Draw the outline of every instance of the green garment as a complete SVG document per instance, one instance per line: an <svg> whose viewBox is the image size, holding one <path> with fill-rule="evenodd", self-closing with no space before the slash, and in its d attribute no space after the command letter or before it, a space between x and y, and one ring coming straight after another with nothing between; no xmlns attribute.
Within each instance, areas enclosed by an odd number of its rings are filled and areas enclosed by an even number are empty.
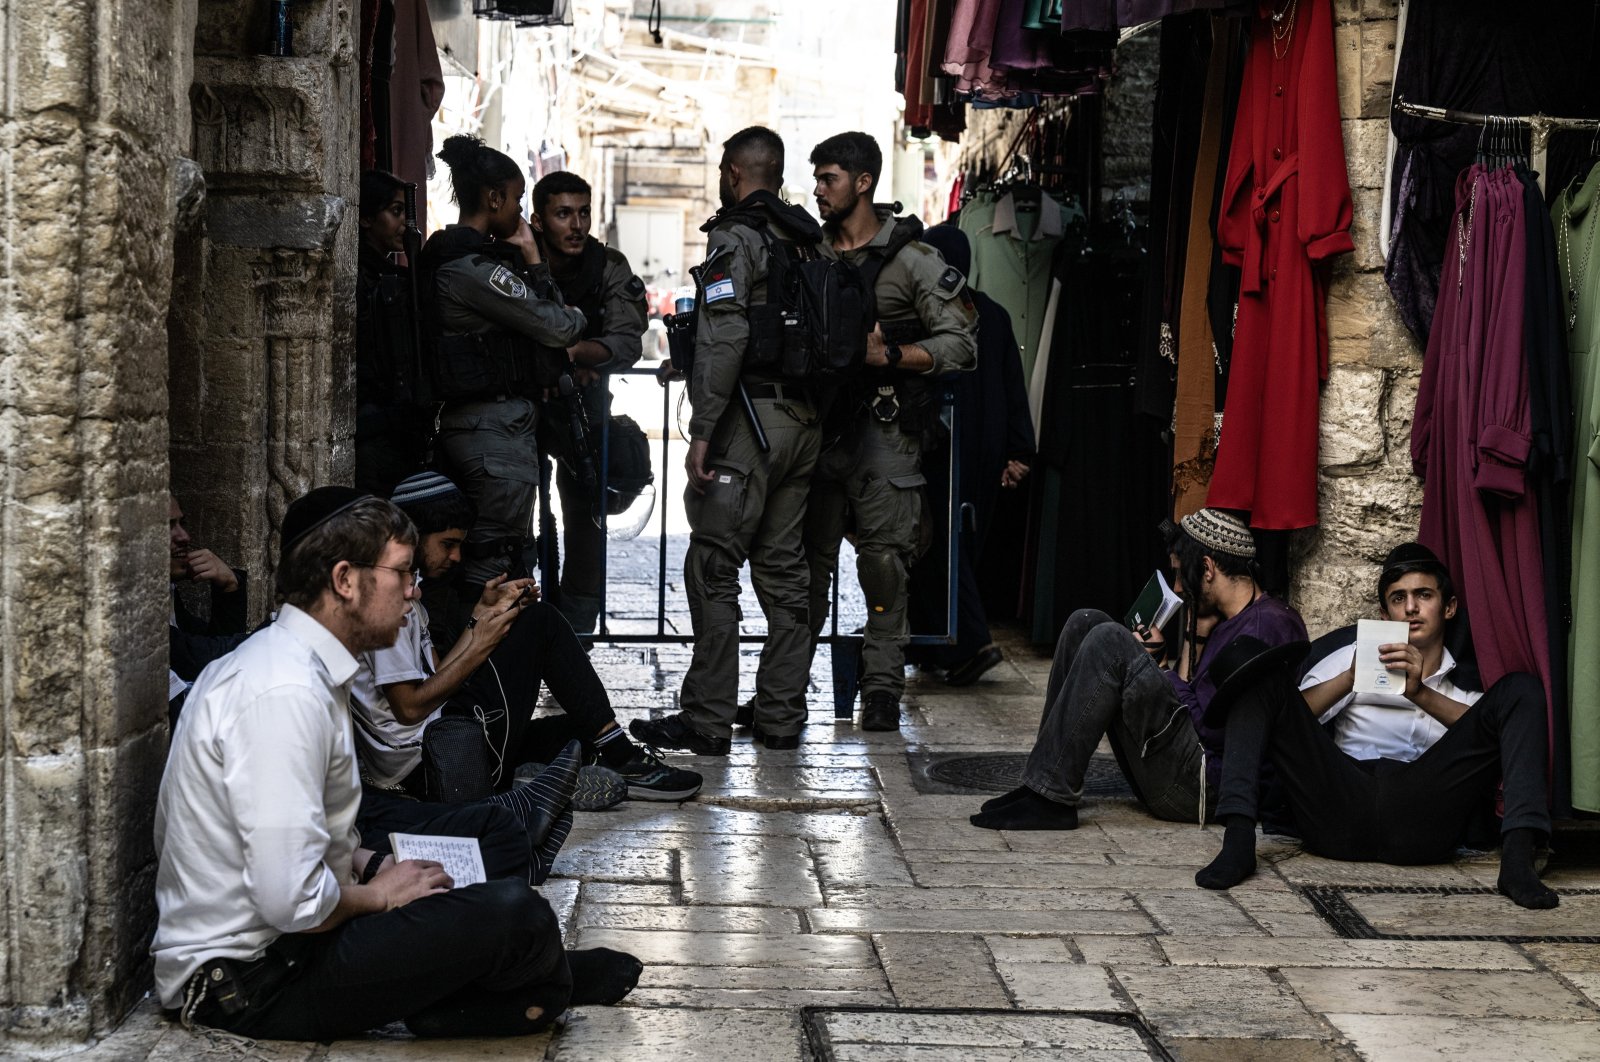
<svg viewBox="0 0 1600 1062"><path fill-rule="evenodd" d="M1024 367L1024 379L1031 379L1049 299L1052 267L1056 249L1072 221L1083 216L1080 210L1064 206L1042 192L1036 210L1020 205L1014 192L997 198L982 195L962 209L959 226L971 243L970 285L999 302L1011 316Z"/></svg>
<svg viewBox="0 0 1600 1062"><path fill-rule="evenodd" d="M1600 186L1600 169L1597 165L1580 187L1568 187L1552 206L1563 292L1576 292L1576 306L1563 295L1563 306L1577 315L1569 333L1574 414L1575 459L1573 463L1571 601L1572 617L1569 650L1571 741L1571 804L1577 809L1600 813L1600 654L1595 651L1600 642L1600 239L1600 210L1593 209Z"/></svg>

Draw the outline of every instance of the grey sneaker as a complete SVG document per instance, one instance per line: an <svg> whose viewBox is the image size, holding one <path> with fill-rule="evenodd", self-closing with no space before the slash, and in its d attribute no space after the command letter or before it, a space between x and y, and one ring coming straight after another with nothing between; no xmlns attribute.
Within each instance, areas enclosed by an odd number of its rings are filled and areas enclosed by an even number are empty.
<svg viewBox="0 0 1600 1062"><path fill-rule="evenodd" d="M591 764L580 767L571 805L575 810L588 811L599 811L614 807L628 797L628 784L617 771L599 764ZM526 784L545 770L545 764L527 763L517 767L513 777L514 786Z"/></svg>

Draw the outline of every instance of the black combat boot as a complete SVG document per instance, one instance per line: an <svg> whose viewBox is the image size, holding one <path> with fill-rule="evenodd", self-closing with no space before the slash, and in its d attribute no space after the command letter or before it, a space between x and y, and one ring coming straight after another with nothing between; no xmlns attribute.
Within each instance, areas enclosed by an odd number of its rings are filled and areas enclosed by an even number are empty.
<svg viewBox="0 0 1600 1062"><path fill-rule="evenodd" d="M899 729L900 721L900 709L897 697L886 691L874 691L866 695L861 714L861 729L868 731L895 731Z"/></svg>

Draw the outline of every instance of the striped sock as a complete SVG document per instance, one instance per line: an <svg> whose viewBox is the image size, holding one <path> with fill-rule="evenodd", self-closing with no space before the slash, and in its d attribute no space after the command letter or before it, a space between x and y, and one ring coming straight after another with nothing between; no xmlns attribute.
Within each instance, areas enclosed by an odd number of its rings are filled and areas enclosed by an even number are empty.
<svg viewBox="0 0 1600 1062"><path fill-rule="evenodd" d="M570 805L577 782L582 748L576 740L567 745L549 768L526 784L487 798L486 802L508 808L517 817L527 834L536 874L540 872L539 858L543 856L544 873L548 873L548 867L571 827ZM547 842L554 837L553 847L546 848Z"/></svg>
<svg viewBox="0 0 1600 1062"><path fill-rule="evenodd" d="M531 854L531 864L530 885L540 885L548 878L553 868L555 859L573 825L573 811L568 807L551 827L544 840Z"/></svg>

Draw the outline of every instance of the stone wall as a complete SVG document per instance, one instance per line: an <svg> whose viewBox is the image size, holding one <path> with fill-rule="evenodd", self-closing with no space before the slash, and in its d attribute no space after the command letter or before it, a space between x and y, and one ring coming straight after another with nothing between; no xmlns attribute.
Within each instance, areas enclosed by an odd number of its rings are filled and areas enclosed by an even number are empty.
<svg viewBox="0 0 1600 1062"><path fill-rule="evenodd" d="M166 746L163 523L167 489L165 312L172 269L171 194L174 160L184 148L192 0L0 0L0 30L7 60L0 134L0 659L0 1029L24 1036L81 1038L114 1022L145 988L146 946L153 922L151 813Z"/></svg>
<svg viewBox="0 0 1600 1062"><path fill-rule="evenodd" d="M173 330L171 389L172 480L200 542L251 574L251 612L258 618L268 611L277 526L289 501L313 486L350 481L353 472L354 312L357 224L355 9L350 0L310 0L292 5L294 57L262 56L267 30L266 6L249 0L200 0L192 89L192 156L205 180L200 220L179 239L183 266L172 311L185 325Z"/></svg>
<svg viewBox="0 0 1600 1062"><path fill-rule="evenodd" d="M1371 609L1377 566L1390 545L1415 532L1420 514L1421 487L1409 469L1410 426L1421 369L1421 352L1399 319L1382 277L1383 261L1378 240L1398 9L1393 0L1334 0L1339 91L1354 212L1355 253L1336 260L1327 308L1330 337L1330 375L1322 395L1320 458L1320 526L1294 535L1292 598L1315 636ZM1105 186L1127 185L1140 158L1135 141L1140 134L1148 145L1157 39L1154 31L1125 44L1118 52L1118 73L1107 89L1104 158ZM998 156L1009 145L1024 115L1018 111L971 111L964 146L982 156Z"/></svg>

